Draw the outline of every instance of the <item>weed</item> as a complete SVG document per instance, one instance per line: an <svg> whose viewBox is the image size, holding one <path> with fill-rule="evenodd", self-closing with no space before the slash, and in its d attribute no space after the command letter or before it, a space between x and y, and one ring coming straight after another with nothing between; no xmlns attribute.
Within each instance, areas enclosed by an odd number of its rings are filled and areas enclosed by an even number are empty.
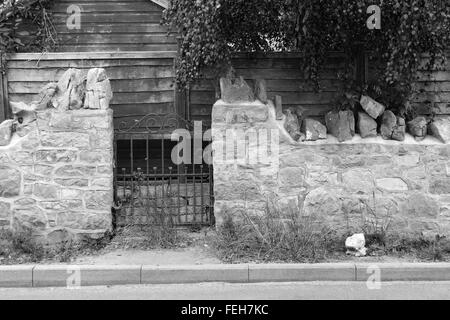
<svg viewBox="0 0 450 320"><path fill-rule="evenodd" d="M219 230L214 243L221 259L227 262L240 262L252 260L267 262L316 262L324 260L336 244L334 232L325 226L315 217L303 214L303 210L290 207L286 213L267 202L264 216L250 216L245 208L238 213L242 216L241 222L234 222L231 217L226 218Z"/></svg>

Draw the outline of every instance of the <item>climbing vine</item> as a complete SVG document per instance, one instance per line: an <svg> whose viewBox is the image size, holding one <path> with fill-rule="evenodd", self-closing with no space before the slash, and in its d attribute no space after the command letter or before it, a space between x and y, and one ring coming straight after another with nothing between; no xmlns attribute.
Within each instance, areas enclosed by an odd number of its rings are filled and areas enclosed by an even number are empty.
<svg viewBox="0 0 450 320"><path fill-rule="evenodd" d="M52 50L57 44L56 31L52 22L52 15L48 10L53 0L3 0L0 6L0 50L2 54L2 61L4 61L4 54L14 52L43 52ZM5 68L2 64L1 71Z"/></svg>
<svg viewBox="0 0 450 320"><path fill-rule="evenodd" d="M244 0L171 0L171 4L165 12L163 22L181 35L181 51L177 66L177 79L180 85L186 85L197 77L205 67L219 67L227 64L235 51L300 51L303 57L301 64L307 78L313 82L318 84L318 75L329 51L343 51L351 62L359 52L365 51L369 52L371 60L376 62L380 72L378 89L397 87L406 100L412 92L411 83L419 68L433 69L445 63L447 49L450 42L450 2L438 0ZM369 29L366 24L369 15L366 9L371 5L378 5L381 10L381 30ZM424 54L428 55L426 66L421 66Z"/></svg>

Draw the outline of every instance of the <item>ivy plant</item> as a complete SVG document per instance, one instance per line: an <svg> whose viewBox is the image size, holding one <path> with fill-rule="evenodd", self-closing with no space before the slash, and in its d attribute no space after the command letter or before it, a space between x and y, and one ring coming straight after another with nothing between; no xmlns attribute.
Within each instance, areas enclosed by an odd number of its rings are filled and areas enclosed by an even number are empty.
<svg viewBox="0 0 450 320"><path fill-rule="evenodd" d="M0 49L2 57L2 61L4 61L4 55L13 52L40 52L52 50L57 44L57 40L56 31L53 25L51 12L48 12L53 0L3 0L0 6ZM4 70L3 64L0 71Z"/></svg>
<svg viewBox="0 0 450 320"><path fill-rule="evenodd" d="M307 78L314 83L318 83L318 76L329 51L342 51L348 58L347 66L360 53L364 51L370 55L370 61L379 68L378 86L382 88L399 88L403 103L411 97L413 79L421 67L431 70L446 63L446 54L450 41L450 2L439 0L248 0L171 0L169 8L165 12L163 22L179 33L181 40L180 56L177 65L177 80L180 85L187 85L201 74L202 70L206 67L218 68L228 64L233 53L243 51L297 51L302 53L301 65ZM372 5L378 5L381 10L381 30L371 30L365 25L368 18L367 8ZM423 55L427 56L426 65L423 66Z"/></svg>

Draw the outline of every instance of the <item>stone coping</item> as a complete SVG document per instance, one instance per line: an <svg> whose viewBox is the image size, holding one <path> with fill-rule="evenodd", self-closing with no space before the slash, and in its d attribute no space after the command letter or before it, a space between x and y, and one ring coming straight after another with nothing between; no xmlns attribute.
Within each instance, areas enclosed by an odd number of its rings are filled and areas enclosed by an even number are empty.
<svg viewBox="0 0 450 320"><path fill-rule="evenodd" d="M329 145L342 144L346 145L363 144L377 144L397 146L408 145L426 146L431 145L443 146L450 145L442 142L435 137L430 135L421 141L417 141L410 133L406 133L404 141L386 140L379 135L376 137L363 139L359 134L355 134L352 140L341 142L339 142L337 138L329 134L327 140L308 141L300 142L290 141L290 144L296 146L309 145ZM215 108L236 109L248 108L250 111L252 108L261 110L262 107L266 107L268 111L268 117L265 122L270 126L277 124L279 129L283 131L283 120L275 120L275 111L273 106L265 104L256 99L254 102L238 103L227 103L222 100L218 100L214 105Z"/></svg>
<svg viewBox="0 0 450 320"><path fill-rule="evenodd" d="M412 135L406 134L404 141L385 140L380 136L375 137L371 138L367 138L363 139L358 133L352 138L354 139L343 142L339 142L337 138L331 135L328 135L328 139L323 140L299 142L295 144L299 146L304 145L330 145L341 144L345 145L366 144L377 144L397 146L408 145L414 145L421 146L434 145L441 146L450 145L450 144L445 144L436 138L432 136L428 136L422 141L416 141Z"/></svg>

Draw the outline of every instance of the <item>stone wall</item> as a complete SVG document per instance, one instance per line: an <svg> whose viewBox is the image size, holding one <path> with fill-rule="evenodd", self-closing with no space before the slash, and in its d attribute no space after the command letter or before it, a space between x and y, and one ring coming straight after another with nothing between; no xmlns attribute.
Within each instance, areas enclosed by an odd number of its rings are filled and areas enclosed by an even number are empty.
<svg viewBox="0 0 450 320"><path fill-rule="evenodd" d="M340 233L357 232L371 224L386 227L400 233L416 234L421 233L426 236L443 235L450 236L450 145L442 143L431 136L418 143L410 134L403 142L383 140L380 136L362 140L359 136L340 144L337 139L329 135L327 139L313 142L295 142L286 131L284 121L276 121L276 112L271 104L266 105L259 102L236 104L228 104L219 100L214 106L212 119L214 159L215 203L215 213L218 226L228 215L238 220L242 218L241 210L245 210L249 215L265 215L268 203L282 214L286 213L286 218L291 210L307 216L313 215ZM267 153L262 146L266 140L270 142ZM259 152L258 161L248 161ZM251 139L260 133L259 140Z"/></svg>
<svg viewBox="0 0 450 320"><path fill-rule="evenodd" d="M50 243L71 239L79 240L85 237L99 238L112 229L113 181L113 112L105 103L96 110L88 109L84 91L86 76L82 74L78 82L82 84L79 91L68 90L67 94L59 89L55 90L44 106L39 107L35 104L28 106L23 104L15 106L11 140L4 146L0 146L0 227L17 229L23 227L32 229L37 239ZM109 82L102 82L105 86L99 91L110 90ZM100 92L92 99L105 100ZM50 100L57 99L58 109ZM82 101L76 105L72 101ZM75 73L71 69L69 75Z"/></svg>

